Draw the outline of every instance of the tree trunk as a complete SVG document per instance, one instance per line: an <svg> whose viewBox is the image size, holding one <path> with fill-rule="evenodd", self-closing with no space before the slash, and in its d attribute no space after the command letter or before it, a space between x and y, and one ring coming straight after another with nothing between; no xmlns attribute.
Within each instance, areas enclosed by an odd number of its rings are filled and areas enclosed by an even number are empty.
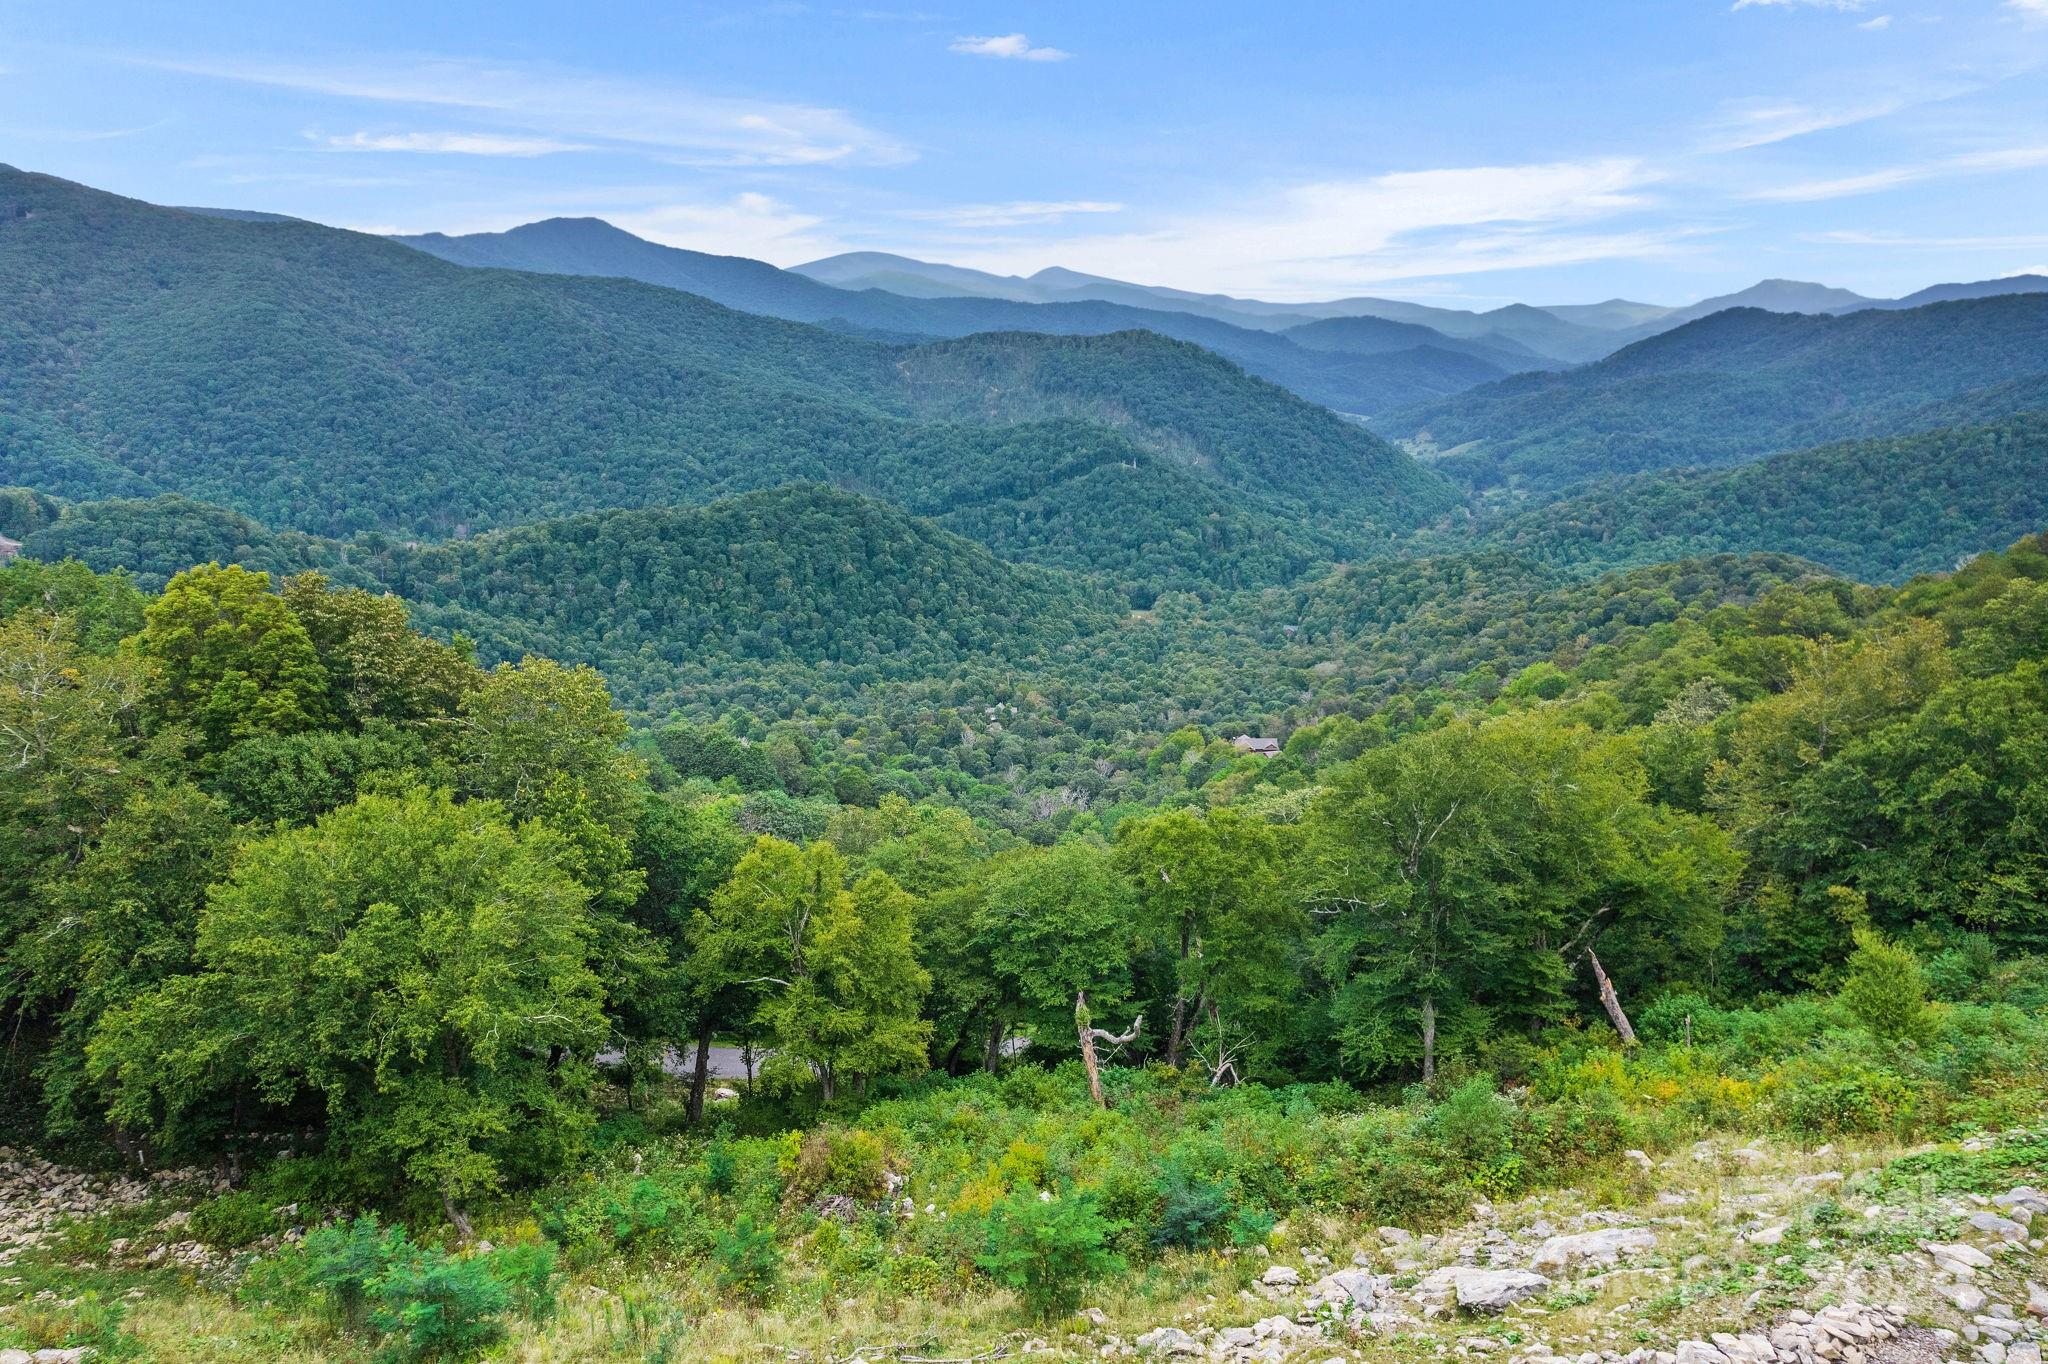
<svg viewBox="0 0 2048 1364"><path fill-rule="evenodd" d="M1098 1059L1095 1047L1097 1039L1119 1047L1136 1040L1142 1029L1142 1013L1136 1016L1130 1029L1121 1034L1113 1034L1092 1025L1092 1017L1087 1007L1085 991L1077 992L1075 1011L1078 1040L1089 1082L1091 1096L1098 1107L1107 1107L1101 1086Z"/></svg>
<svg viewBox="0 0 2048 1364"><path fill-rule="evenodd" d="M688 1102L688 1120L693 1126L701 1121L708 1080L709 1054L714 1031L712 1014L707 1010L700 1020L696 1042L695 1056Z"/></svg>
<svg viewBox="0 0 2048 1364"><path fill-rule="evenodd" d="M1085 991L1077 993L1076 1016L1079 1045L1088 1080L1091 1097L1098 1107L1107 1107L1100 1082L1098 1061L1094 1043L1094 1032L1086 1006Z"/></svg>
<svg viewBox="0 0 2048 1364"><path fill-rule="evenodd" d="M1617 992L1594 951L1588 946L1585 954L1596 980L1601 1003L1625 1046L1633 1046L1637 1044L1636 1034L1619 1001Z"/></svg>
<svg viewBox="0 0 2048 1364"><path fill-rule="evenodd" d="M1184 990L1184 977L1191 950L1191 928L1184 919L1181 926L1179 950L1179 968L1176 974L1175 997L1165 1058L1167 1065L1178 1069L1182 1062L1187 1032L1189 1028Z"/></svg>
<svg viewBox="0 0 2048 1364"><path fill-rule="evenodd" d="M1002 1045L1006 1029L1003 1019L998 1016L991 1024L986 1044L982 1070L992 1074L997 1070L1002 1054Z"/></svg>
<svg viewBox="0 0 2048 1364"><path fill-rule="evenodd" d="M1424 1085L1433 1082L1435 1074L1436 1008L1433 996L1425 995L1421 1002L1422 1040L1423 1044L1422 1065L1422 1078Z"/></svg>
<svg viewBox="0 0 2048 1364"><path fill-rule="evenodd" d="M444 1212L450 1223L456 1230L460 1238L466 1242L472 1239L474 1234L473 1227L463 1210L454 1203L452 1195L444 1195Z"/></svg>

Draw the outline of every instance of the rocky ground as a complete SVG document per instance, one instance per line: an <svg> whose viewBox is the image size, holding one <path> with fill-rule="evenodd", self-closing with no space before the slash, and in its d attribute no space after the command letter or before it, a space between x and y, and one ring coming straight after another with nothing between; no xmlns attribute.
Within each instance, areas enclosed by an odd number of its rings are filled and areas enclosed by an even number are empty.
<svg viewBox="0 0 2048 1364"><path fill-rule="evenodd" d="M1573 1193L1552 1193L1507 1204L1475 1203L1470 1221L1438 1236L1384 1226L1365 1244L1276 1255L1255 1288L1129 1338L1114 1335L1094 1345L1099 1356L1347 1364L1385 1359L1491 1359L1520 1364L2040 1364L2048 1261L2037 1266L2048 1230L2048 1195L2022 1183L1984 1194L1929 1187L1933 1180L1881 1180L1873 1159L1822 1148L1810 1153L1705 1143L1661 1163L1637 1151L1628 1156L1645 1200L1630 1210L1587 1209ZM1964 1144L1961 1159L1990 1150L1988 1139Z"/></svg>
<svg viewBox="0 0 2048 1364"><path fill-rule="evenodd" d="M1963 1143L1901 1167L1898 1152L1710 1142L1657 1159L1633 1152L1621 1171L1589 1188L1474 1204L1468 1221L1435 1234L1299 1215L1222 1277L1246 1287L1184 1301L1170 1321L1129 1282L1108 1286L1100 1304L1054 1330L996 1337L975 1348L841 1346L823 1353L756 1340L741 1357L842 1364L918 1359L1151 1359L1273 1364L1389 1364L1393 1361L1505 1364L2038 1364L2048 1302L2048 1194L2035 1147L2048 1147L2048 1130ZM211 1185L185 1171L143 1179L87 1176L0 1147L0 1284L20 1284L7 1263L32 1252L42 1262L79 1253L61 1232L70 1220L126 1210L129 1235L94 1242L101 1265L171 1274L225 1287L231 1259L191 1241L180 1207ZM570 1323L560 1321L511 1347L518 1361L595 1358L566 1348ZM0 1349L0 1364L84 1364L89 1351ZM0 1307L0 1328L47 1296Z"/></svg>

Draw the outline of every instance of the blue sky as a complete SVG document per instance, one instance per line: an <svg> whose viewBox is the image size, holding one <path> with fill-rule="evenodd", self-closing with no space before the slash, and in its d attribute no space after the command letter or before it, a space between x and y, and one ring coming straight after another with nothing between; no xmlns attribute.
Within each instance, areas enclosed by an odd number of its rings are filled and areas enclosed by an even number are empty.
<svg viewBox="0 0 2048 1364"><path fill-rule="evenodd" d="M487 231L546 216L593 214L670 244L792 263L842 250L881 249L1015 273L1055 264L1144 282L1294 300L1372 293L1470 305L1630 297L1679 304L1777 275L1896 295L1932 282L2048 269L2048 0L1519 0L1356 0L1350 4L1020 0L1000 4L531 2L40 3L0 0L0 160L159 202L263 208L370 231Z"/></svg>

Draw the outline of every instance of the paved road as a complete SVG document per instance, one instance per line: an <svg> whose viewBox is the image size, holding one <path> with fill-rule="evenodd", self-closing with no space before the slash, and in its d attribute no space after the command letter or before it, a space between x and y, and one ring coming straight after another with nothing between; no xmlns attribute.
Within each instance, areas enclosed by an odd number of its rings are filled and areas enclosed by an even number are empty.
<svg viewBox="0 0 2048 1364"><path fill-rule="evenodd" d="M738 1047L713 1045L708 1060L708 1075L715 1079L745 1081L747 1074L743 1051ZM669 1048L663 1056L663 1069L669 1075L680 1078L692 1076L694 1065L694 1046L684 1050ZM621 1058L621 1052L607 1049L596 1057L598 1064L616 1064ZM767 1053L757 1048L754 1055L754 1071L757 1076Z"/></svg>

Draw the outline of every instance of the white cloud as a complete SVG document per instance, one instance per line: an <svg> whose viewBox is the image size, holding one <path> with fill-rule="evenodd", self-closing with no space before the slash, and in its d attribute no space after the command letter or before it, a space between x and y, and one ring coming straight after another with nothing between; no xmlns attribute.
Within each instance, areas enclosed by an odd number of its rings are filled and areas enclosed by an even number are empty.
<svg viewBox="0 0 2048 1364"><path fill-rule="evenodd" d="M1032 46L1023 32L997 36L964 36L955 38L949 46L952 52L969 55L1040 62L1054 62L1067 60L1073 54L1057 48L1048 46Z"/></svg>
<svg viewBox="0 0 2048 1364"><path fill-rule="evenodd" d="M671 246L717 254L745 256L787 265L838 253L849 248L836 236L817 230L825 221L762 193L746 192L727 200L665 203L603 215L613 224L636 235Z"/></svg>
<svg viewBox="0 0 2048 1364"><path fill-rule="evenodd" d="M1115 213L1123 211L1124 204L1104 201L1076 200L1072 201L1016 201L1007 203L962 205L940 209L906 210L897 215L910 220L940 223L963 228L1005 228L1056 223L1074 215Z"/></svg>
<svg viewBox="0 0 2048 1364"><path fill-rule="evenodd" d="M1712 153L1737 151L1776 143L1818 132L1843 128L1894 114L1908 107L1956 93L1947 89L1937 92L1902 92L1885 97L1835 105L1820 105L1780 99L1750 99L1725 102L1704 131L1701 150Z"/></svg>
<svg viewBox="0 0 2048 1364"><path fill-rule="evenodd" d="M1893 22L1894 15L1886 14L1881 14L1857 24L1857 27L1865 30L1876 31L1887 29Z"/></svg>
<svg viewBox="0 0 2048 1364"><path fill-rule="evenodd" d="M2034 22L2048 21L2048 0L2007 0L2007 7L2019 13L2022 18Z"/></svg>
<svg viewBox="0 0 2048 1364"><path fill-rule="evenodd" d="M1738 10L1755 7L1798 8L1826 9L1842 12L1850 12L1863 9L1868 0L1736 0L1731 9Z"/></svg>
<svg viewBox="0 0 2048 1364"><path fill-rule="evenodd" d="M344 136L319 137L315 134L307 134L327 146L344 150L524 157L591 149L589 145L544 138L494 134L453 132L384 134L357 132Z"/></svg>
<svg viewBox="0 0 2048 1364"><path fill-rule="evenodd" d="M1646 189L1660 173L1635 158L1612 158L1578 162L1400 172L1359 180L1330 180L1240 196L1250 206L1190 215L1157 230L1065 238L1055 243L972 244L955 259L999 272L1027 274L1051 260L1073 269L1114 277L1278 298L1316 298L1399 279L1671 254L1688 234L1687 230L1592 232L1578 226L1647 206Z"/></svg>
<svg viewBox="0 0 2048 1364"><path fill-rule="evenodd" d="M1853 230L1838 230L1803 235L1801 240L1830 245L1937 250L1942 252L2028 250L2048 248L2048 234L2034 234L1987 236L1909 236ZM2030 273L2026 269L2009 273Z"/></svg>
<svg viewBox="0 0 2048 1364"><path fill-rule="evenodd" d="M838 109L795 103L709 95L672 84L616 78L544 63L483 62L457 58L406 57L325 63L300 63L247 59L137 58L153 68L366 102L460 110L473 121L494 123L509 133L547 140L608 143L660 151L686 162L735 165L898 164L914 158L910 149Z"/></svg>
<svg viewBox="0 0 2048 1364"><path fill-rule="evenodd" d="M1853 175L1794 183L1752 191L1748 198L1772 202L1812 202L1866 194L1938 178L1997 173L2048 166L2048 144L1997 149L1947 157L1921 163L1888 167Z"/></svg>

